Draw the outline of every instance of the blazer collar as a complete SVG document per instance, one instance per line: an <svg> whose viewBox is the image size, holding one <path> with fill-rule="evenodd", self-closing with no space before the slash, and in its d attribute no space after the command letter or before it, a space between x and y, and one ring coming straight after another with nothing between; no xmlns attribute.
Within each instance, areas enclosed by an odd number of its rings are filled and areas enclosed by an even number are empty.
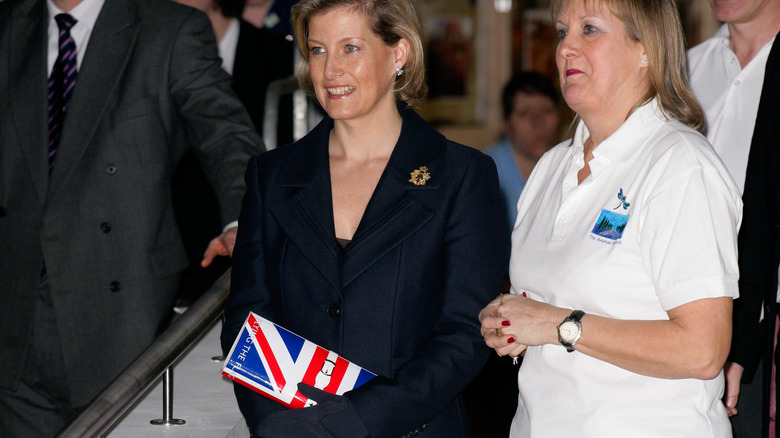
<svg viewBox="0 0 780 438"><path fill-rule="evenodd" d="M401 134L388 163L367 206L358 228L351 242L341 255L335 238L329 168L328 139L334 122L327 117L298 143L286 147L292 149L280 168L277 184L281 187L301 187L292 197L270 208L286 234L337 290L347 285L366 269L406 239L433 217L434 212L416 198L414 192L436 190L439 186L439 179L444 173L446 139L432 128L411 109L398 107L403 119ZM412 172L426 166L431 178L423 185L416 185L410 182ZM312 229L316 230L317 239L312 239Z"/></svg>
<svg viewBox="0 0 780 438"><path fill-rule="evenodd" d="M443 153L446 145L446 138L431 127L413 110L399 103L398 107L402 118L402 130L382 178L389 173L394 173L393 177L404 181L397 181L408 190L430 190L438 187L437 173L433 172L429 164ZM283 187L304 187L319 173L329 168L328 142L330 133L334 125L333 120L326 115L323 120L296 144L287 147L294 148L283 165L276 183ZM428 167L431 178L425 185L417 186L408 181L411 177L411 173L423 166Z"/></svg>

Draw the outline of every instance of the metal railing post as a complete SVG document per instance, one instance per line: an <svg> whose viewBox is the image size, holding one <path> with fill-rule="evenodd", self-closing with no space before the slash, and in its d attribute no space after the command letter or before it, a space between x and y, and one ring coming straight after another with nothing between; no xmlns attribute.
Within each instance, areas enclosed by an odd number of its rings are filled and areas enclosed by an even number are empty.
<svg viewBox="0 0 780 438"><path fill-rule="evenodd" d="M162 401L163 405L163 419L154 419L150 421L151 424L156 425L181 425L186 423L186 421L182 419L177 419L173 418L173 367L171 366L165 369L162 379L162 383L163 397Z"/></svg>

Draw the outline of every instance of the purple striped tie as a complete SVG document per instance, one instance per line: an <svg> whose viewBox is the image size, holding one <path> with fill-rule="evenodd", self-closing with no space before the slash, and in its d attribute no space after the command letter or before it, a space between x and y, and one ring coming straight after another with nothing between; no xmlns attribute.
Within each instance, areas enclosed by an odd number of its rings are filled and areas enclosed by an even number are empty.
<svg viewBox="0 0 780 438"><path fill-rule="evenodd" d="M48 109L49 117L48 121L49 135L48 169L51 174L56 156L64 119L68 108L68 103L76 82L77 72L77 54L75 42L70 34L70 30L76 21L70 14L59 14L54 17L59 29L59 54L56 60L48 82Z"/></svg>
<svg viewBox="0 0 780 438"><path fill-rule="evenodd" d="M74 88L77 75L77 54L75 42L70 34L70 30L76 21L70 14L59 14L54 17L59 29L59 52L48 81L48 132L49 136L48 153L48 171L51 176L62 130L63 123L68 107L68 103ZM42 262L39 281L43 282L47 278L46 265Z"/></svg>

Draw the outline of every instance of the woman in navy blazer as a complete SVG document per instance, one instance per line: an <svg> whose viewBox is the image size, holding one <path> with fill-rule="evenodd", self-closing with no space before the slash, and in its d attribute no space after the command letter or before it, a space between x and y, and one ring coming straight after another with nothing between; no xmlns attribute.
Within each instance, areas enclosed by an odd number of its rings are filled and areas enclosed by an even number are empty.
<svg viewBox="0 0 780 438"><path fill-rule="evenodd" d="M293 8L293 23L302 54L301 84L316 97L329 115L302 140L251 159L246 176L247 186L233 258L232 291L226 307L222 342L224 351L229 350L250 310L377 374L374 379L343 396L332 396L301 384L298 390L320 403L310 408L289 410L239 385L235 386L238 403L253 436L278 437L465 437L471 435L460 391L481 369L490 351L484 346L476 317L482 307L500 292L502 286L505 224L496 171L491 159L478 151L449 141L423 121L410 107L425 94L419 18L410 1L362 2L355 0L304 0Z"/></svg>

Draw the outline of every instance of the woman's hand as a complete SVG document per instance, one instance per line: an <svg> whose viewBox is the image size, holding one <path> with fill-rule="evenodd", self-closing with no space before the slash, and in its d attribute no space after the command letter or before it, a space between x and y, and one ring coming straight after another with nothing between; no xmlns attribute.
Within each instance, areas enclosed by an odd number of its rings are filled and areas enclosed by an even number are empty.
<svg viewBox="0 0 780 438"><path fill-rule="evenodd" d="M557 344L557 325L570 314L570 310L560 308L522 296L509 294L502 294L485 307L480 313L479 318L482 324L481 331L487 345L495 350L500 356L509 355L513 357L522 354L529 345Z"/></svg>
<svg viewBox="0 0 780 438"><path fill-rule="evenodd" d="M309 399L316 400L318 404L310 407L278 411L266 417L255 432L259 436L270 438L357 438L370 437L363 422L348 399L344 397L330 394L303 383L298 383L298 391Z"/></svg>

